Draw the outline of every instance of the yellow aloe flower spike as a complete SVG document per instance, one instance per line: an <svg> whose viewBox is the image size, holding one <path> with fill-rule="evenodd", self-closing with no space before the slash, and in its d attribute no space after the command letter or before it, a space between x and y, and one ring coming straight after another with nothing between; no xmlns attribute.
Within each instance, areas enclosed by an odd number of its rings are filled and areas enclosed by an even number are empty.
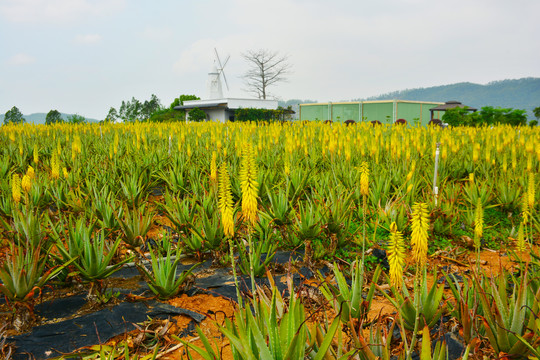
<svg viewBox="0 0 540 360"><path fill-rule="evenodd" d="M246 143L243 148L243 153L239 175L242 194L242 211L244 219L254 225L257 221L257 198L258 194L257 171L253 149L250 143Z"/></svg>
<svg viewBox="0 0 540 360"><path fill-rule="evenodd" d="M369 194L369 167L366 161L363 161L360 168L360 192L362 196L368 196Z"/></svg>
<svg viewBox="0 0 540 360"><path fill-rule="evenodd" d="M481 237L483 236L483 224L484 226L483 209L482 204L480 199L478 199L475 212L474 229L474 233L475 237L474 240L474 247L478 250L479 250Z"/></svg>
<svg viewBox="0 0 540 360"><path fill-rule="evenodd" d="M411 242L413 253L413 258L416 263L424 267L427 261L429 220L429 215L427 205L424 203L416 203L413 205L412 218L412 229Z"/></svg>
<svg viewBox="0 0 540 360"><path fill-rule="evenodd" d="M12 196L15 203L19 203L21 199L21 183L20 178L18 174L14 174L12 178Z"/></svg>
<svg viewBox="0 0 540 360"><path fill-rule="evenodd" d="M232 194L229 174L228 172L226 163L223 163L220 169L219 174L218 199L218 206L221 213L222 220L222 224L224 229L225 236L232 237L234 236L234 216Z"/></svg>
<svg viewBox="0 0 540 360"><path fill-rule="evenodd" d="M390 282L392 286L394 286L399 289L402 285L403 273L403 269L405 262L405 256L404 247L403 236L401 232L397 230L397 226L395 222L393 222L390 227L390 236L388 246L388 257L390 268Z"/></svg>

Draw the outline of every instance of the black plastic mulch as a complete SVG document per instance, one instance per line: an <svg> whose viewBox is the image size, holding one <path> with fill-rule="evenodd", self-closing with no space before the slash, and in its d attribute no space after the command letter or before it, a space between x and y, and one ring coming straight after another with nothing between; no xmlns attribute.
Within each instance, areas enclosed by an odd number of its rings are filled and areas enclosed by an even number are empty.
<svg viewBox="0 0 540 360"><path fill-rule="evenodd" d="M118 335L135 329L134 323L139 323L151 318L165 318L178 315L187 315L193 319L189 325L186 332L179 336L187 336L205 316L191 311L175 307L154 301L132 303L126 301L118 305L68 320L34 327L30 333L8 338L8 342L13 342L17 348L14 359L28 359L28 353L36 359L45 359L72 352L80 348L106 342L111 338ZM237 301L237 292L233 277L229 268L218 268L212 270L210 276L197 276L194 286L186 293L190 296L199 292L222 296ZM74 316L87 301L83 294L69 297L56 299L37 305L35 310L38 315L50 320ZM303 254L281 251L276 253L272 262L284 266L292 259L296 261L302 258ZM305 279L315 275L312 271L306 268L302 268L299 273L292 275L294 286L300 285ZM239 289L242 295L251 291L251 281L249 276L238 274ZM125 267L112 276L129 278L140 275L135 267ZM146 283L142 281L140 289L133 291L127 291L123 289L111 289L114 291L118 290L124 294L130 292L134 294L150 293ZM278 280L284 274L275 276L275 283L279 291L283 293L287 293L287 285ZM209 269L211 265L211 261L206 261L194 270L196 275ZM270 286L267 277L256 278L256 283L260 286ZM192 265L178 265L177 275L183 271L189 269ZM321 271L324 275L330 270L324 267Z"/></svg>
<svg viewBox="0 0 540 360"><path fill-rule="evenodd" d="M134 323L146 321L148 317L162 319L172 316L183 315L189 316L197 323L201 322L206 316L194 312L154 301L144 303L140 302L134 303L124 302L118 305L72 319L36 327L30 333L8 338L8 342L14 342L17 348L13 359L28 359L28 353L36 359L46 359L75 351L77 349L90 345L103 343L115 336L135 329ZM65 299L60 299L65 303Z"/></svg>

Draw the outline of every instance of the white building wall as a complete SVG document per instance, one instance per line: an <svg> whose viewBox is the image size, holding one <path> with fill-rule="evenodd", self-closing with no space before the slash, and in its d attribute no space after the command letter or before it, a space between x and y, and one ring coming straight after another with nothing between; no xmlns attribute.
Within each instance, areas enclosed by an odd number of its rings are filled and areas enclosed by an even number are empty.
<svg viewBox="0 0 540 360"><path fill-rule="evenodd" d="M223 99L214 99L196 100L184 101L183 106L189 106L198 107L209 104L217 104L215 103L223 104L230 109L249 108L276 109L277 109L278 105L278 100L245 99L225 98Z"/></svg>
<svg viewBox="0 0 540 360"><path fill-rule="evenodd" d="M269 109L274 110L278 108L278 100L242 99L226 98L224 99L214 99L196 100L184 101L183 105L190 107L198 107L204 111L207 115L207 120L218 121L223 123L229 121L229 110L226 108L233 110L243 108L250 108ZM218 106L221 108L212 108L214 109L205 108L204 105ZM190 110L186 110L186 119L188 118L187 114Z"/></svg>
<svg viewBox="0 0 540 360"><path fill-rule="evenodd" d="M222 122L223 123L227 121L229 119L226 117L226 113L225 109L202 109L206 112L207 116L207 120Z"/></svg>
<svg viewBox="0 0 540 360"><path fill-rule="evenodd" d="M272 109L277 109L278 105L278 100L272 100L250 99L228 99L228 107L233 109L246 108Z"/></svg>

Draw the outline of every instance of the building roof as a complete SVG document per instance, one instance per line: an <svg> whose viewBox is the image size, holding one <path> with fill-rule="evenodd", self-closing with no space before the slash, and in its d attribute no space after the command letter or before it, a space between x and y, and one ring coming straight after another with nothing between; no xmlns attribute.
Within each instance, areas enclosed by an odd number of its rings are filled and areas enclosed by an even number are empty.
<svg viewBox="0 0 540 360"><path fill-rule="evenodd" d="M186 105L180 106L182 105L176 106L173 108L176 110L180 110L198 108L215 108L220 107L227 108L227 102L214 102L212 103L203 103L196 105Z"/></svg>
<svg viewBox="0 0 540 360"><path fill-rule="evenodd" d="M298 105L303 106L311 106L330 105L328 104L337 105L353 105L366 104L389 103L404 103L415 104L438 105L442 105L442 102L428 101L423 101L407 100L398 99L394 100L377 100L355 101L344 101L336 102L314 103L302 103Z"/></svg>
<svg viewBox="0 0 540 360"><path fill-rule="evenodd" d="M227 109L252 108L274 109L278 109L278 100L247 99L235 98L225 98L223 99L216 99L194 100L185 101L183 105L174 107L174 109L179 110L198 108L208 109L212 108Z"/></svg>
<svg viewBox="0 0 540 360"><path fill-rule="evenodd" d="M443 104L436 107L430 109L431 112L436 111L445 111L449 109L458 108L466 108L466 110L471 111L477 111L477 109L464 105L460 102L456 101L448 101Z"/></svg>

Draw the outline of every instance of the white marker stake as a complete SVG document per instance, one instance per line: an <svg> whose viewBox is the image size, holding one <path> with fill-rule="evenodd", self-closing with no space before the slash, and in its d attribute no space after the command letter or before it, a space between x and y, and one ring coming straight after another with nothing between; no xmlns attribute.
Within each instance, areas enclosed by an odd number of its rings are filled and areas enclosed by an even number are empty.
<svg viewBox="0 0 540 360"><path fill-rule="evenodd" d="M437 185L437 178L438 168L440 148L440 143L437 143L436 146L435 160L434 173L433 187L434 199L434 203L436 207L437 205L438 188Z"/></svg>

